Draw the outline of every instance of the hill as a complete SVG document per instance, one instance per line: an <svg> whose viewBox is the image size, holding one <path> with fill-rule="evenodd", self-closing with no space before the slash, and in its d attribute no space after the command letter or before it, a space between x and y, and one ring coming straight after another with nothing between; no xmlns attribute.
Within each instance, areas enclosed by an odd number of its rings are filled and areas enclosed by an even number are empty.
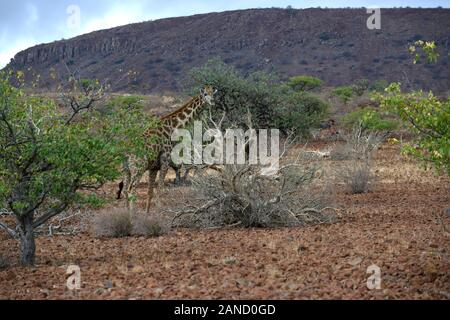
<svg viewBox="0 0 450 320"><path fill-rule="evenodd" d="M42 75L41 85L50 89L54 84L48 71L53 68L63 75L66 71L66 65L79 71L83 77L110 79L113 91L138 91L144 93L172 91L182 88L183 78L192 67L199 66L214 57L219 57L224 61L235 66L244 73L257 70L276 71L283 80L292 75L305 74L319 77L331 86L347 84L359 79L400 81L409 89L423 88L443 92L450 89L449 60L446 56L450 40L450 9L381 9L381 30L369 30L365 24L369 16L364 8L356 9L281 9L274 8L241 10L164 19L128 25L94 32L69 39L38 45L18 53L6 68L16 70L24 70L31 67ZM424 63L413 65L407 50L409 44L418 39L435 40L443 51L439 63L431 65ZM125 75L128 70L138 71L136 77L130 81Z"/></svg>

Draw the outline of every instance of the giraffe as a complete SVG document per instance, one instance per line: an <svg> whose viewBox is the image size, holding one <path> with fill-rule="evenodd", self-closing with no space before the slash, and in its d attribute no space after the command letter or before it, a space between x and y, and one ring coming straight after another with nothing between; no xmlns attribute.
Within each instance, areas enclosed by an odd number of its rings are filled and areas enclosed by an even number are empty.
<svg viewBox="0 0 450 320"><path fill-rule="evenodd" d="M156 129L148 129L143 133L146 143L146 148L149 154L141 159L133 155L129 155L124 164L124 168L125 175L124 179L119 185L119 190L116 197L120 199L121 192L123 190L130 212L134 210L135 195L137 186L145 172L149 170L147 188L146 212L149 212L156 185L156 178L159 170L159 175L158 188L161 189L170 164L170 155L173 145L172 146L171 136L174 130L184 128L193 121L205 104L214 106L214 95L217 91L212 86L208 85L200 90L200 94L192 98L181 107L175 111L167 115L160 118L160 126ZM152 137L156 137L156 141L152 141ZM154 157L151 157L152 153Z"/></svg>

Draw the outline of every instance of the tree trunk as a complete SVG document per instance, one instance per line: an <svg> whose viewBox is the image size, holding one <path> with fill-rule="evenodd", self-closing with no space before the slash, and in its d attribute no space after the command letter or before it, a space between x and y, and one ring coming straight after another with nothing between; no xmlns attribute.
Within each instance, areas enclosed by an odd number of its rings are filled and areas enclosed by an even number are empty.
<svg viewBox="0 0 450 320"><path fill-rule="evenodd" d="M33 218L29 216L25 216L21 221L20 231L21 253L21 262L22 266L33 266L35 262L35 242L33 228Z"/></svg>

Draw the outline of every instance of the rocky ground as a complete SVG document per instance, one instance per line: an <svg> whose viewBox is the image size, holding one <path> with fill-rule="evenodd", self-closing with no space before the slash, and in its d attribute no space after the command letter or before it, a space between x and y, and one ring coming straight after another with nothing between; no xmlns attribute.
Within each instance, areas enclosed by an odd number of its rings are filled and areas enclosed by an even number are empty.
<svg viewBox="0 0 450 320"><path fill-rule="evenodd" d="M396 147L384 146L377 157L376 171L379 181L370 193L356 195L347 194L338 187L336 191L336 203L340 209L340 218L336 223L300 228L268 229L175 230L159 238L130 237L117 239L94 238L87 231L72 235L40 236L37 240L37 264L35 268L21 268L16 265L18 244L0 233L0 255L11 263L0 270L0 298L7 299L162 299L174 298L253 299L450 299L449 249L450 239L443 229L444 224L448 227L450 218L444 209L450 207L450 184L447 178L437 178L430 172L422 172L416 164L403 160ZM71 291L66 288L67 266L73 264L80 265L82 286L79 291ZM381 289L368 290L367 285L367 267L377 265L381 272Z"/></svg>

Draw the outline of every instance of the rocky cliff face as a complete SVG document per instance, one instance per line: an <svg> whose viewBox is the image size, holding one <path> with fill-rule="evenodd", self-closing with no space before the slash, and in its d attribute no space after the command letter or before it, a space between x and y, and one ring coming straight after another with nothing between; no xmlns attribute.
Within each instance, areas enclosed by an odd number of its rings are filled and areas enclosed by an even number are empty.
<svg viewBox="0 0 450 320"><path fill-rule="evenodd" d="M60 74L66 73L66 66L79 71L83 77L109 79L113 89L119 91L157 92L179 90L189 69L201 65L211 58L219 57L224 61L235 66L244 73L256 70L275 71L283 78L300 74L306 74L320 77L329 85L344 85L363 78L374 80L402 81L405 87L431 89L442 91L450 90L449 63L450 17L450 9L381 9L381 30L370 30L365 26L368 15L365 9L253 9L166 19L129 25L95 32L70 39L39 45L18 53L6 68L17 70L24 70L31 67L42 75L41 85L47 87L54 85L48 71L53 68ZM408 45L417 39L436 40L442 51L440 62L431 66L424 63L413 65L407 51ZM125 74L131 70L138 73L131 81Z"/></svg>

